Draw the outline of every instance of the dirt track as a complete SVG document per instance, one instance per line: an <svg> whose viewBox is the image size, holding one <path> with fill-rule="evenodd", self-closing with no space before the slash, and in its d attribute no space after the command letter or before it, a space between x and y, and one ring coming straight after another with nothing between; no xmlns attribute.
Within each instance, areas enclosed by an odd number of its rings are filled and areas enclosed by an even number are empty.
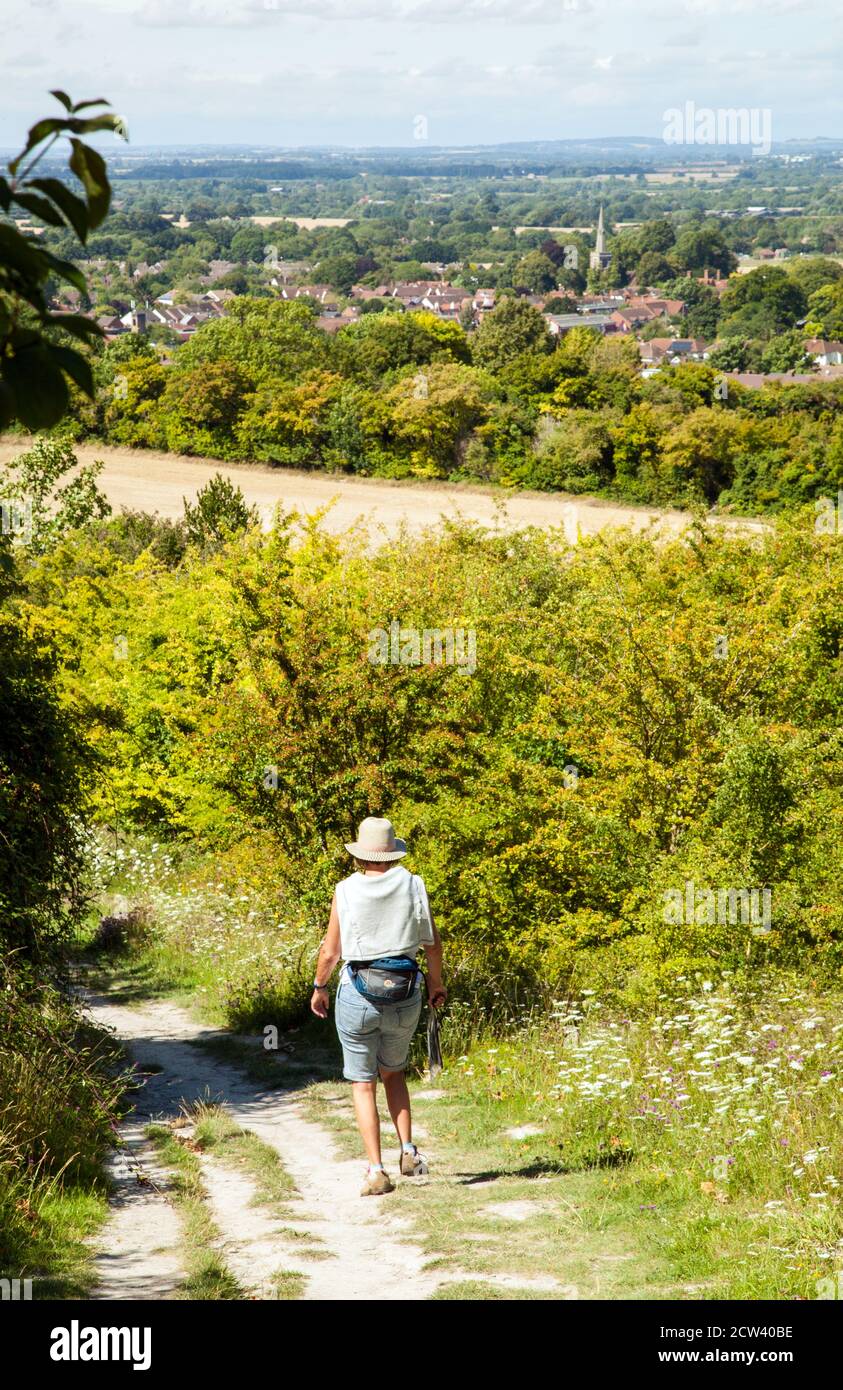
<svg viewBox="0 0 843 1390"><path fill-rule="evenodd" d="M121 1125L126 1154L114 1154L108 1167L116 1184L111 1219L93 1243L99 1248L94 1263L97 1285L92 1297L107 1300L167 1299L174 1296L184 1272L179 1250L180 1224L162 1188L153 1181L162 1177L144 1132L149 1121L167 1122L180 1114L183 1103L207 1097L224 1102L231 1118L275 1149L297 1188L284 1229L254 1205L254 1187L207 1157L202 1166L211 1209L223 1237L220 1253L253 1297L263 1298L273 1270L297 1271L306 1278L305 1300L327 1301L425 1300L442 1284L470 1276L429 1267L422 1250L405 1232L406 1220L389 1208L379 1210L374 1220L371 1204L359 1196L365 1163L338 1157L331 1134L302 1115L295 1090L266 1089L190 1045L193 1040L215 1036L170 1000L155 1000L131 1008L103 996L83 995L91 1016L122 1038L134 1060L149 1074L133 1113ZM291 1228L320 1238L324 1255L317 1263L298 1254L288 1239Z"/></svg>
<svg viewBox="0 0 843 1390"><path fill-rule="evenodd" d="M388 537L395 535L403 524L415 533L450 516L508 528L563 526L570 542L610 526L631 526L638 531L655 522L660 530L676 534L691 520L687 512L615 505L594 498L488 489L441 483L419 484L300 472L249 465L227 465L211 459L198 459L151 451L83 444L75 449L80 462L105 461L99 484L114 508L143 509L175 520L182 515L184 497L191 497L219 471L239 484L248 502L259 507L264 526L269 525L276 504L305 513L331 506L324 525L334 532L344 531L362 517ZM723 520L720 524L729 529L759 532L765 524L754 520ZM0 463L23 451L25 443L0 441Z"/></svg>

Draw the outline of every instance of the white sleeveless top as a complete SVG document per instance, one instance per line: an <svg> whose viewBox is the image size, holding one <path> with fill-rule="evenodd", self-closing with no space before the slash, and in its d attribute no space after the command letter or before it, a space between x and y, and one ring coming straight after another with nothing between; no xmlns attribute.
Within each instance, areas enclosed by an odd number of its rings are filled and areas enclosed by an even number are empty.
<svg viewBox="0 0 843 1390"><path fill-rule="evenodd" d="M368 960L383 956L405 955L414 956L422 944L433 944L434 937L427 892L421 877L410 873L403 865L397 864L382 874L366 875L356 871L336 885L337 910L339 918L342 956L344 960Z"/></svg>

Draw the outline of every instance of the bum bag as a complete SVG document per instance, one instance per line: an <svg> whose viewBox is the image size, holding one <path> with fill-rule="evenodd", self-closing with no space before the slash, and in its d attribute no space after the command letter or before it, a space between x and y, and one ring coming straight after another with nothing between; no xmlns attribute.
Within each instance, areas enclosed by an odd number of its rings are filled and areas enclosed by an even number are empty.
<svg viewBox="0 0 843 1390"><path fill-rule="evenodd" d="M349 968L357 991L370 1002L377 1003L399 1002L407 1000L414 990L419 969L414 959L406 956L380 958L367 962L349 962Z"/></svg>

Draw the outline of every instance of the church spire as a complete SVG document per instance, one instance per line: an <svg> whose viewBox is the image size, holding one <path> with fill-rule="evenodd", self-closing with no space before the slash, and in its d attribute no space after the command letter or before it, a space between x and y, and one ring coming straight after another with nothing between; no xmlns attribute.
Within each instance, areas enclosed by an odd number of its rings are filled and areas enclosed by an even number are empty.
<svg viewBox="0 0 843 1390"><path fill-rule="evenodd" d="M612 256L605 251L604 209L601 203L595 238L595 248L590 254L589 263L590 269L599 271L607 269L611 262Z"/></svg>

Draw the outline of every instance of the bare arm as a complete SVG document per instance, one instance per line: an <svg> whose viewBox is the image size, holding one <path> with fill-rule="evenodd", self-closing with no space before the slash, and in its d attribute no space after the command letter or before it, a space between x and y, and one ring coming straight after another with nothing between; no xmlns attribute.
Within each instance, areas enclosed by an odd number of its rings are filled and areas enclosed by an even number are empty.
<svg viewBox="0 0 843 1390"><path fill-rule="evenodd" d="M431 911L430 916L434 939L432 944L424 944L428 970L428 995L429 1001L433 1007L438 1007L446 1001L447 993L442 984L442 942Z"/></svg>
<svg viewBox="0 0 843 1390"><path fill-rule="evenodd" d="M317 963L315 979L322 987L327 985L341 956L340 927L335 893L332 902L328 928L321 944ZM311 1010L318 1016L324 1018L328 1017L328 996L326 990L314 990L311 1000Z"/></svg>

